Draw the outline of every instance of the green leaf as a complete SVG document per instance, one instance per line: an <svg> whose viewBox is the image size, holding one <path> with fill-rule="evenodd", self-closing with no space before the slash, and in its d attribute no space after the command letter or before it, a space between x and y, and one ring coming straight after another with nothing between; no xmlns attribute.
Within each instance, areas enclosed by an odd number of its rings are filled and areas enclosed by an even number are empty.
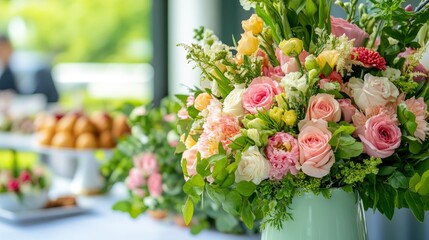
<svg viewBox="0 0 429 240"><path fill-rule="evenodd" d="M200 112L201 111L198 111L195 107L191 106L187 108L188 115L192 118L197 118L197 117Z"/></svg>
<svg viewBox="0 0 429 240"><path fill-rule="evenodd" d="M406 191L404 195L405 200L408 206L418 220L422 222L424 219L424 205L420 195L419 195L416 193L410 191Z"/></svg>
<svg viewBox="0 0 429 240"><path fill-rule="evenodd" d="M418 191L416 190L415 189L415 185L416 187L417 183L419 183L421 179L420 175L417 173L415 173L411 178L409 182L409 188L415 191Z"/></svg>
<svg viewBox="0 0 429 240"><path fill-rule="evenodd" d="M228 175L228 173L226 169L227 163L227 159L225 158L223 158L219 160L214 164L212 175L216 183L221 183L225 180Z"/></svg>
<svg viewBox="0 0 429 240"><path fill-rule="evenodd" d="M420 182L415 185L415 191L421 195L428 195L429 193L429 171L426 171L421 177L421 178Z"/></svg>
<svg viewBox="0 0 429 240"><path fill-rule="evenodd" d="M226 178L221 185L222 188L226 188L234 184L235 180L235 174L228 174Z"/></svg>
<svg viewBox="0 0 429 240"><path fill-rule="evenodd" d="M242 204L242 198L240 194L236 191L232 190L227 194L223 203L222 204L223 209L230 214L235 216L239 215L240 211L240 208Z"/></svg>
<svg viewBox="0 0 429 240"><path fill-rule="evenodd" d="M192 197L195 202L199 202L198 201L204 190L205 184L204 180L202 176L197 174L198 175L193 176L184 184L183 189L184 192L191 197Z"/></svg>
<svg viewBox="0 0 429 240"><path fill-rule="evenodd" d="M396 167L390 166L384 166L379 168L379 172L378 175L383 176L391 175L396 169Z"/></svg>
<svg viewBox="0 0 429 240"><path fill-rule="evenodd" d="M404 188L404 189L408 188L409 182L408 184L408 179L402 173L398 171L396 171L388 178L388 182L390 185L391 186L396 189L399 188Z"/></svg>
<svg viewBox="0 0 429 240"><path fill-rule="evenodd" d="M379 195L378 204L377 203L378 208L381 213L385 214L388 219L392 219L394 212L395 206L394 202L396 198L396 192L394 188L393 188L389 185L378 182L376 186L376 189Z"/></svg>
<svg viewBox="0 0 429 240"><path fill-rule="evenodd" d="M181 164L182 171L185 177L188 177L189 175L187 169L187 161L186 159L182 159Z"/></svg>
<svg viewBox="0 0 429 240"><path fill-rule="evenodd" d="M191 198L188 197L186 201L184 207L183 205L182 210L184 218L186 224L189 225L192 219L194 212L194 204Z"/></svg>
<svg viewBox="0 0 429 240"><path fill-rule="evenodd" d="M197 162L197 166L196 167L197 173L204 177L210 175L210 169L209 160L207 159L201 159L201 160Z"/></svg>
<svg viewBox="0 0 429 240"><path fill-rule="evenodd" d="M224 212L216 216L215 221L215 225L217 230L221 232L229 232L233 231L235 227L239 224L238 220L234 217Z"/></svg>
<svg viewBox="0 0 429 240"><path fill-rule="evenodd" d="M257 185L252 182L246 181L242 181L238 183L237 182L236 190L242 195L248 197L252 195L254 193L257 186Z"/></svg>
<svg viewBox="0 0 429 240"><path fill-rule="evenodd" d="M130 204L129 200L123 200L118 202L113 205L112 210L124 212L129 212L131 208L131 202Z"/></svg>
<svg viewBox="0 0 429 240"><path fill-rule="evenodd" d="M255 215L252 210L251 205L247 200L244 203L241 213L241 218L244 223L248 229L253 229L255 219Z"/></svg>
<svg viewBox="0 0 429 240"><path fill-rule="evenodd" d="M177 145L175 150L175 154L179 154L185 152L183 151L187 150L186 146L183 142L179 141Z"/></svg>
<svg viewBox="0 0 429 240"><path fill-rule="evenodd" d="M218 188L215 188L208 184L206 186L206 191L209 197L214 201L219 204L221 204L225 199L225 195L224 191Z"/></svg>

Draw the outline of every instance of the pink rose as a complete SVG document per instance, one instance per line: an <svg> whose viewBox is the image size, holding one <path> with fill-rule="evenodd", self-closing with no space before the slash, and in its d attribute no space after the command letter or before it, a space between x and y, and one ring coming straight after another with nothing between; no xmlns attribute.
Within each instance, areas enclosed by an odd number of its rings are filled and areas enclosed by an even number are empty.
<svg viewBox="0 0 429 240"><path fill-rule="evenodd" d="M156 174L151 175L148 180L148 188L150 195L154 197L160 197L163 191L162 186L162 176L158 173L154 173Z"/></svg>
<svg viewBox="0 0 429 240"><path fill-rule="evenodd" d="M287 133L282 132L278 132L273 136L269 138L268 143L265 149L267 157L271 165L269 176L271 179L280 180L289 172L294 175L296 175L298 171L296 167L299 161L299 148L297 140L294 137Z"/></svg>
<svg viewBox="0 0 429 240"><path fill-rule="evenodd" d="M279 94L283 91L278 82L274 81L267 77L258 77L260 78L255 78L243 94L243 105L244 109L253 114L255 114L259 111L266 109L270 109L273 103L273 99L275 95Z"/></svg>
<svg viewBox="0 0 429 240"><path fill-rule="evenodd" d="M308 175L313 177L320 178L329 174L330 169L335 161L335 157L330 145L329 142L333 134L327 129L328 125L327 122L321 119L308 121L301 129L301 131L298 136L298 143L300 151L300 167L304 173Z"/></svg>
<svg viewBox="0 0 429 240"><path fill-rule="evenodd" d="M269 66L265 67L265 65L262 69L263 75L273 79L276 80L280 81L285 75L283 71L280 66L272 67L273 66Z"/></svg>
<svg viewBox="0 0 429 240"><path fill-rule="evenodd" d="M309 104L307 109L306 116L304 120L300 121L299 126L300 128L307 122L311 120L318 119L322 119L326 121L338 122L341 118L341 111L340 106L337 100L335 100L334 96L329 94L322 93L310 97Z"/></svg>
<svg viewBox="0 0 429 240"><path fill-rule="evenodd" d="M139 188L143 185L145 184L145 178L141 170L136 168L132 168L129 173L129 176L127 181L127 185L129 189L134 190Z"/></svg>
<svg viewBox="0 0 429 240"><path fill-rule="evenodd" d="M359 134L359 138L360 138L364 146L364 152L371 156L376 157L385 158L390 156L394 153L395 149L399 147L401 142L401 132L397 124L393 121L389 115L381 113L368 119L365 125L363 130L363 134Z"/></svg>
<svg viewBox="0 0 429 240"><path fill-rule="evenodd" d="M281 68L284 74L287 74L293 72L298 72L299 70L299 68L298 63L297 63L295 58L283 54L280 48L277 48L276 51L276 56L280 63ZM305 58L309 56L309 53L305 51L304 51L299 55L299 59L302 65L304 65L305 61Z"/></svg>
<svg viewBox="0 0 429 240"><path fill-rule="evenodd" d="M187 172L189 177L193 176L197 174L196 170L197 160L198 147L199 146L195 145L189 149L185 150L182 155L182 160L185 159L186 159L186 166ZM187 180L189 179L184 178Z"/></svg>
<svg viewBox="0 0 429 240"><path fill-rule="evenodd" d="M139 155L138 155L133 158L135 166L140 169L145 176L151 175L159 171L159 166L155 155L151 153L144 153Z"/></svg>
<svg viewBox="0 0 429 240"><path fill-rule="evenodd" d="M370 37L369 36L366 32L361 29L356 25L349 22L341 18L331 17L331 33L336 36L339 37L343 35L344 34L350 39L355 39L354 46L357 47L361 46L366 38Z"/></svg>
<svg viewBox="0 0 429 240"><path fill-rule="evenodd" d="M352 121L352 117L356 112L357 111L356 107L352 104L350 99L340 99L338 100L344 120L345 121L349 123Z"/></svg>

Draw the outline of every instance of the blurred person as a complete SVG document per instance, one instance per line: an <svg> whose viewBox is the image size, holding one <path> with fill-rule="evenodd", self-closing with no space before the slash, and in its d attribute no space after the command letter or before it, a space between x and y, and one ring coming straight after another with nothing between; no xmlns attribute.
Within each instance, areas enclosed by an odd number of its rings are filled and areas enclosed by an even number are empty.
<svg viewBox="0 0 429 240"><path fill-rule="evenodd" d="M8 38L4 36L0 36L0 90L10 90L19 93L17 86L16 87L15 77L11 70L9 63L13 50L13 48Z"/></svg>
<svg viewBox="0 0 429 240"><path fill-rule="evenodd" d="M45 95L48 103L53 103L58 102L59 98L59 95L52 76L50 68L40 68L42 69L38 69L35 73L34 79L36 84L36 88L34 92L35 93L40 93Z"/></svg>

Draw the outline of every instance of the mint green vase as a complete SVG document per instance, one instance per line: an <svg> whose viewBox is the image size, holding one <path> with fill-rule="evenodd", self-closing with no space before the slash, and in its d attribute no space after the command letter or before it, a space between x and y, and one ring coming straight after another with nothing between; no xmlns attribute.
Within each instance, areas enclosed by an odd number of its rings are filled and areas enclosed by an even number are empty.
<svg viewBox="0 0 429 240"><path fill-rule="evenodd" d="M367 233L365 217L362 202L357 193L349 193L339 189L331 189L333 196L329 199L324 198L321 194L317 195L310 193L305 193L300 196L294 197L291 207L291 212L293 219L288 220L283 222L283 228L278 230L271 226L267 225L262 232L262 240L367 240Z"/></svg>

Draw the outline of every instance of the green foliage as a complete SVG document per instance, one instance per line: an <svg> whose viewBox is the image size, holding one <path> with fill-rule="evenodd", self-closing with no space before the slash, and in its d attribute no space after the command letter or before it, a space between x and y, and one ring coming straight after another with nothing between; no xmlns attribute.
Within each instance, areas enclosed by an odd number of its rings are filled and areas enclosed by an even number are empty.
<svg viewBox="0 0 429 240"><path fill-rule="evenodd" d="M18 39L18 48L32 49L49 53L55 56L54 62L147 62L151 60L150 43L150 17L151 1L119 0L64 0L60 1L54 0L41 0L39 1L28 1L22 2L2 1L2 15L0 23L4 30L8 22L18 17L25 21L29 34L27 39Z"/></svg>
<svg viewBox="0 0 429 240"><path fill-rule="evenodd" d="M330 127L334 129L332 137L329 142L335 152L336 158L343 159L349 159L361 155L363 151L363 144L357 141L352 135L356 128L351 125L333 126L332 127L332 123Z"/></svg>

